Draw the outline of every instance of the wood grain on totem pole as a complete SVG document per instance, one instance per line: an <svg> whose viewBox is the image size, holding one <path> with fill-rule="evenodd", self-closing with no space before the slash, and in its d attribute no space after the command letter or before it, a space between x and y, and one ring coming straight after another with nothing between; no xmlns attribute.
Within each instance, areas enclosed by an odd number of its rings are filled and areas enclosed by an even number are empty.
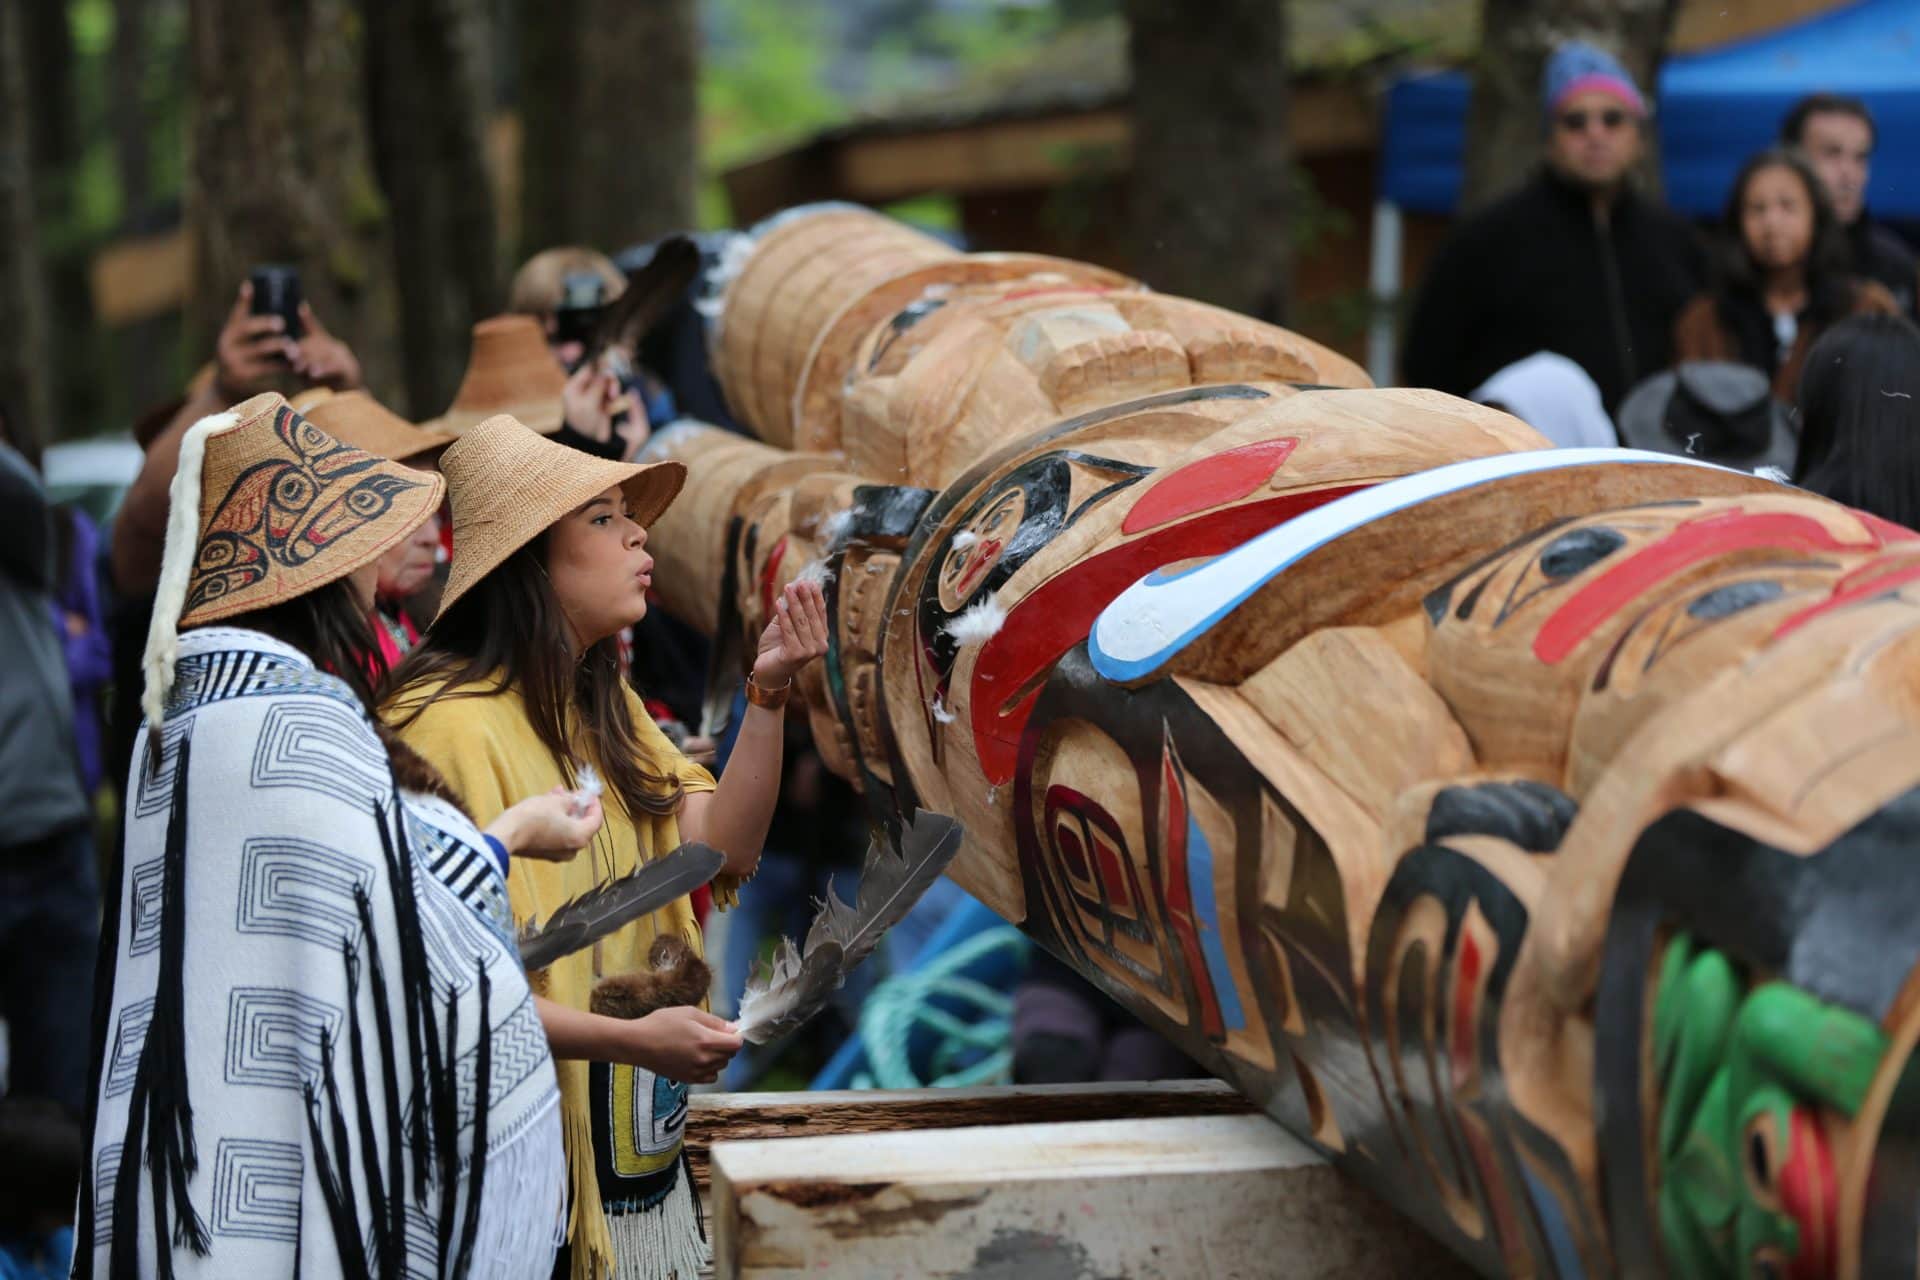
<svg viewBox="0 0 1920 1280"><path fill-rule="evenodd" d="M1034 254L974 254L956 262L939 262L896 274L865 293L846 302L819 331L805 359L792 398L795 446L815 451L841 448L840 397L858 358L865 354L877 329L914 303L930 297L929 290L936 287L942 297L966 286L1014 281L1036 288L1073 288L1098 292L1141 287L1123 274L1089 264Z"/></svg>

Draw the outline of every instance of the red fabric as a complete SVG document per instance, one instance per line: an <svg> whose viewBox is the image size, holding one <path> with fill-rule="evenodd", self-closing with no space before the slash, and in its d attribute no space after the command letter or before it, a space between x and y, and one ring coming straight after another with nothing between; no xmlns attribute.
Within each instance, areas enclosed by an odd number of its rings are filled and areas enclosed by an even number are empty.
<svg viewBox="0 0 1920 1280"><path fill-rule="evenodd" d="M404 654L392 636L383 611L376 610L376 615L371 621L377 648L377 657L369 655L369 672L376 683L398 665ZM419 642L420 632L404 611L397 611L397 621L407 638L409 650Z"/></svg>

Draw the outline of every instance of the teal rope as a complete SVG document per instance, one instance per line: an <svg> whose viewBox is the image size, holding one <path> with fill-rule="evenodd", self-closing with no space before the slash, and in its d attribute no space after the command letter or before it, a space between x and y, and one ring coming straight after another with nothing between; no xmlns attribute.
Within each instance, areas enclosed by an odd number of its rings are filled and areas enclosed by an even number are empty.
<svg viewBox="0 0 1920 1280"><path fill-rule="evenodd" d="M1011 1083L1011 996L964 976L961 972L980 959L1002 949L1024 957L1029 945L1024 936L1010 926L995 926L962 941L917 970L892 976L879 983L863 1005L858 1031L869 1069L854 1076L853 1088L889 1088L956 1087ZM930 1061L930 1079L922 1080L915 1073L907 1051L916 1028L927 1028L937 1037ZM963 1006L967 1016L958 1016L934 1003L936 996Z"/></svg>

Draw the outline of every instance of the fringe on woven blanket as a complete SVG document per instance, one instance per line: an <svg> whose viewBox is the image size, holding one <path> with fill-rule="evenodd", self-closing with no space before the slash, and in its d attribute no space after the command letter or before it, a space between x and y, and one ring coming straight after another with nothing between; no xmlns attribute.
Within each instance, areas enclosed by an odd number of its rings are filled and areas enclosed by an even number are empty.
<svg viewBox="0 0 1920 1280"><path fill-rule="evenodd" d="M567 1237L568 1180L560 1102L557 1095L544 1114L526 1127L512 1142L487 1153L484 1196L470 1275L474 1277L546 1277L551 1273L556 1253Z"/></svg>
<svg viewBox="0 0 1920 1280"><path fill-rule="evenodd" d="M691 1179L683 1165L675 1185L665 1200L650 1210L623 1213L615 1209L606 1214L617 1260L613 1280L696 1280L710 1263L710 1250L700 1231Z"/></svg>

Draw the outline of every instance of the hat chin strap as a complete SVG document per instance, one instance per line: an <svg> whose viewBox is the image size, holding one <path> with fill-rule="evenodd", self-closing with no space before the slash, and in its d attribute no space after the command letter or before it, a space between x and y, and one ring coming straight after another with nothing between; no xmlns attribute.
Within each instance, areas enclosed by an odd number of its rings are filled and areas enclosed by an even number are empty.
<svg viewBox="0 0 1920 1280"><path fill-rule="evenodd" d="M145 720L157 730L163 719L165 702L173 686L178 652L178 626L197 553L203 465L207 438L238 426L238 417L230 411L203 418L190 427L182 440L176 470L170 486L169 510L161 568L142 665L145 681L141 704Z"/></svg>

